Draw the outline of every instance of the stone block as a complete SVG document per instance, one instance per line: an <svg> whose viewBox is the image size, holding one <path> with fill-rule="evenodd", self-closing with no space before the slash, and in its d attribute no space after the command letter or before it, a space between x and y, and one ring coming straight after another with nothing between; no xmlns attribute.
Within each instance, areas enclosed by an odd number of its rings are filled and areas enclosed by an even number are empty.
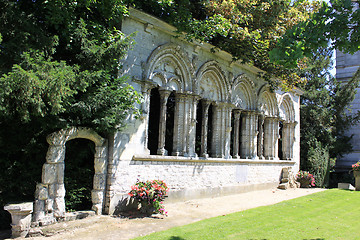
<svg viewBox="0 0 360 240"><path fill-rule="evenodd" d="M94 160L95 175L96 174L105 174L107 169L107 162L105 158L97 158L97 156Z"/></svg>
<svg viewBox="0 0 360 240"><path fill-rule="evenodd" d="M104 198L104 191L102 190L93 190L92 189L91 194L92 203L95 204L101 203L102 205Z"/></svg>
<svg viewBox="0 0 360 240"><path fill-rule="evenodd" d="M355 187L353 186L349 183L338 183L338 188L341 189L351 190L355 190Z"/></svg>
<svg viewBox="0 0 360 240"><path fill-rule="evenodd" d="M34 208L35 212L40 212L40 211L44 212L45 210L45 201L43 200L35 200L34 203Z"/></svg>
<svg viewBox="0 0 360 240"><path fill-rule="evenodd" d="M40 200L44 200L48 199L48 190L47 185L41 184L37 184L36 187L35 195L35 199Z"/></svg>
<svg viewBox="0 0 360 240"><path fill-rule="evenodd" d="M65 218L65 202L64 198L58 198L54 199L54 217L59 220L61 220Z"/></svg>
<svg viewBox="0 0 360 240"><path fill-rule="evenodd" d="M96 147L95 148L96 152L95 153L95 158L106 158L107 156L107 148L102 146L98 146Z"/></svg>
<svg viewBox="0 0 360 240"><path fill-rule="evenodd" d="M22 237L26 237L30 229L31 221L32 217L31 214L33 211L33 203L31 202L25 202L27 203L12 204L8 204L4 206L4 210L8 211L11 215L12 219L12 238Z"/></svg>
<svg viewBox="0 0 360 240"><path fill-rule="evenodd" d="M50 164L46 163L43 165L42 174L42 182L46 184L52 184L57 182L57 176L58 168L58 164Z"/></svg>
<svg viewBox="0 0 360 240"><path fill-rule="evenodd" d="M65 158L65 146L61 145L53 145L49 146L46 157L46 161L49 163L56 163L63 162Z"/></svg>
<svg viewBox="0 0 360 240"><path fill-rule="evenodd" d="M49 196L52 198L64 197L66 192L64 184L50 184L49 187Z"/></svg>
<svg viewBox="0 0 360 240"><path fill-rule="evenodd" d="M94 177L94 181L93 186L94 190L101 190L105 189L106 183L106 175L104 174L95 174Z"/></svg>
<svg viewBox="0 0 360 240"><path fill-rule="evenodd" d="M45 210L50 213L53 212L53 208L54 200L50 198L46 200L45 203Z"/></svg>

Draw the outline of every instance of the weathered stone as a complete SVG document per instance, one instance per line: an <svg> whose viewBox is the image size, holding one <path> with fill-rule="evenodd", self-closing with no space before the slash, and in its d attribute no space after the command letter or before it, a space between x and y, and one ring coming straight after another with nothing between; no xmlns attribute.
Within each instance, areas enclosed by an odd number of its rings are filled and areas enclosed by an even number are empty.
<svg viewBox="0 0 360 240"><path fill-rule="evenodd" d="M107 160L104 158L95 158L94 160L94 164L95 174L105 174L107 169Z"/></svg>
<svg viewBox="0 0 360 240"><path fill-rule="evenodd" d="M95 158L107 158L107 148L103 146L96 146L95 149L96 150L95 154Z"/></svg>
<svg viewBox="0 0 360 240"><path fill-rule="evenodd" d="M104 191L102 190L93 190L91 191L91 195L92 203L94 204L98 204L103 202L104 196Z"/></svg>
<svg viewBox="0 0 360 240"><path fill-rule="evenodd" d="M64 198L58 198L54 199L54 216L57 220L61 220L65 218L65 202Z"/></svg>
<svg viewBox="0 0 360 240"><path fill-rule="evenodd" d="M48 149L48 151L46 157L46 161L49 163L56 163L63 162L65 158L65 146L61 145L50 145Z"/></svg>
<svg viewBox="0 0 360 240"><path fill-rule="evenodd" d="M105 189L106 181L106 175L104 174L95 174L94 177L94 182L93 186L94 190L101 190Z"/></svg>
<svg viewBox="0 0 360 240"><path fill-rule="evenodd" d="M36 186L35 199L38 200L44 200L48 199L48 190L47 185L41 184L37 184Z"/></svg>
<svg viewBox="0 0 360 240"><path fill-rule="evenodd" d="M49 196L54 199L56 198L63 197L65 196L65 192L66 193L64 184L50 184L49 187Z"/></svg>
<svg viewBox="0 0 360 240"><path fill-rule="evenodd" d="M12 219L12 238L22 237L26 237L30 229L31 221L31 214L33 211L33 203L31 202L26 202L28 203L13 204L9 204L4 206L4 210L10 212Z"/></svg>

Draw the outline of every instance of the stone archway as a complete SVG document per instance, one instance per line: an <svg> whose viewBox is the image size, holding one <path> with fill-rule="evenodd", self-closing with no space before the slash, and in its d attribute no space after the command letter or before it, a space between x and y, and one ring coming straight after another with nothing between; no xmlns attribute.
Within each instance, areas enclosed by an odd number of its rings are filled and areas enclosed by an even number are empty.
<svg viewBox="0 0 360 240"><path fill-rule="evenodd" d="M78 138L82 138L90 140L95 143L94 166L95 172L93 180L93 189L91 193L92 204L93 204L92 208L97 214L101 214L104 206L105 200L106 178L108 159L107 151L108 151L107 141L92 130L87 128L70 127L51 134L46 138L49 145L48 151L46 157L46 162L43 166L42 171L42 183L38 184L35 194L34 215L33 222L37 223L40 225L45 225L65 218L65 188L64 184L65 154L65 145L67 141Z"/></svg>

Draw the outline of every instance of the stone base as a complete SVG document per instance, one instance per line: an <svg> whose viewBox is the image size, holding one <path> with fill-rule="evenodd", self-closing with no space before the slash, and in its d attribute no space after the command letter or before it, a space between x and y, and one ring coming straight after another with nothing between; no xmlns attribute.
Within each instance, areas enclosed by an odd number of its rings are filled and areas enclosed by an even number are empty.
<svg viewBox="0 0 360 240"><path fill-rule="evenodd" d="M338 188L340 189L351 190L355 190L355 188L349 183L338 183Z"/></svg>

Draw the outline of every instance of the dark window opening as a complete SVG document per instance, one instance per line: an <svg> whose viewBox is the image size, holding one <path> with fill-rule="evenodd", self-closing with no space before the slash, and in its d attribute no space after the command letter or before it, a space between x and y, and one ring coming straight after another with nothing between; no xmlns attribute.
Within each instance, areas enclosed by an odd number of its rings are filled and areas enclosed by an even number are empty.
<svg viewBox="0 0 360 240"><path fill-rule="evenodd" d="M202 146L201 140L202 124L203 114L202 116L203 107L201 101L199 101L197 105L196 122L196 134L195 147L195 151L198 156L201 156L201 144Z"/></svg>
<svg viewBox="0 0 360 240"><path fill-rule="evenodd" d="M283 159L283 150L282 152L283 148L282 150L283 138L282 140L283 132L283 124L280 120L279 125L279 133L278 148L278 155L279 159Z"/></svg>
<svg viewBox="0 0 360 240"><path fill-rule="evenodd" d="M230 156L234 156L234 151L233 147L234 143L234 137L235 133L234 132L235 128L234 121L234 109L231 114L231 129L230 144Z"/></svg>
<svg viewBox="0 0 360 240"><path fill-rule="evenodd" d="M208 130L207 141L207 152L210 156L213 155L212 151L213 127L213 116L214 110L213 112L213 107L212 103L209 107L208 112L208 127L207 132Z"/></svg>
<svg viewBox="0 0 360 240"><path fill-rule="evenodd" d="M167 151L169 156L170 156L172 155L173 145L174 122L175 102L175 95L173 91L169 96L167 102L166 107L167 105L166 118L166 123L165 142L165 148Z"/></svg>
<svg viewBox="0 0 360 240"><path fill-rule="evenodd" d="M150 97L150 110L149 115L148 136L148 149L150 150L150 154L152 155L156 155L157 154L157 150L159 137L159 130L160 110L160 95L158 89L159 88L155 88L151 90Z"/></svg>

